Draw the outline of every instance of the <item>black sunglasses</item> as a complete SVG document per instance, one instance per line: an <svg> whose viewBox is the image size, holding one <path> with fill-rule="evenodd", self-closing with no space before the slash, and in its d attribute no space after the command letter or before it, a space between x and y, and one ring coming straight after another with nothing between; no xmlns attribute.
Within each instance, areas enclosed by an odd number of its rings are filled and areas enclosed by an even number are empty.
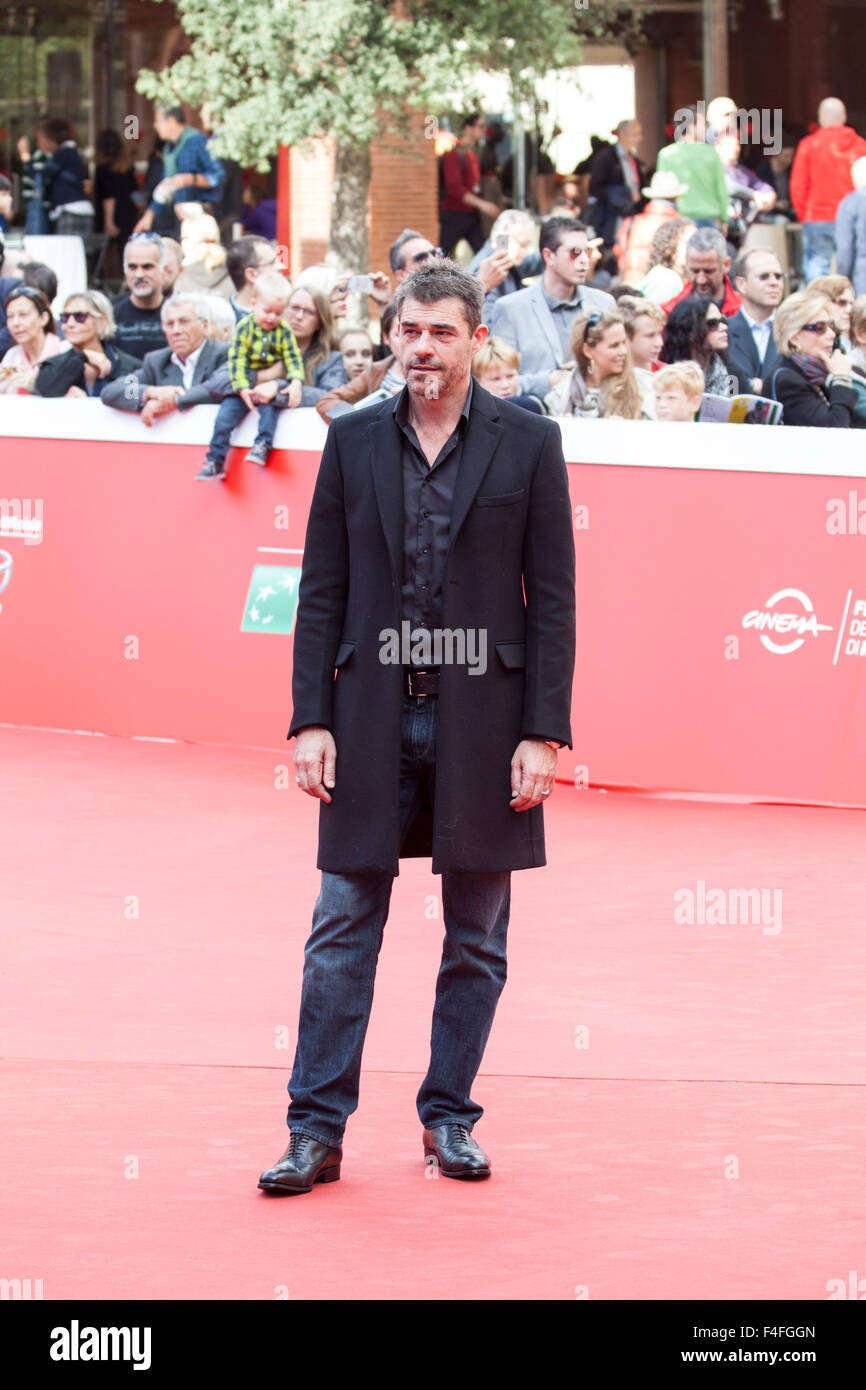
<svg viewBox="0 0 866 1390"><path fill-rule="evenodd" d="M74 320L78 324L84 324L88 318L94 317L92 311L65 311L58 314L59 321L62 325L70 320Z"/></svg>
<svg viewBox="0 0 866 1390"><path fill-rule="evenodd" d="M441 258L444 254L441 247L435 247L428 251L423 251L416 254L409 259L416 264L420 264L431 258Z"/></svg>
<svg viewBox="0 0 866 1390"><path fill-rule="evenodd" d="M720 315L717 317L705 319L706 326L710 331L721 326L726 326L728 323L728 317L724 315Z"/></svg>

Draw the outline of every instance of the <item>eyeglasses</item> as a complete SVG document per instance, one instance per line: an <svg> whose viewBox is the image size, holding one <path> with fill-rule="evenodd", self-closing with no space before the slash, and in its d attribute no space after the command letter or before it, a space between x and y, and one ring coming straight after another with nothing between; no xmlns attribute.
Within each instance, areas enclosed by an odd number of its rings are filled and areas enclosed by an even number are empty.
<svg viewBox="0 0 866 1390"><path fill-rule="evenodd" d="M88 318L93 318L92 311L65 311L60 313L58 317L61 324L65 323L72 320L79 324L84 324Z"/></svg>
<svg viewBox="0 0 866 1390"><path fill-rule="evenodd" d="M836 331L835 326L831 321L817 321L810 324L804 325L800 331L818 335L822 335L826 333L830 330Z"/></svg>
<svg viewBox="0 0 866 1390"><path fill-rule="evenodd" d="M160 243L162 239L161 234L153 231L144 231L133 235L127 240L127 245L135 243Z"/></svg>
<svg viewBox="0 0 866 1390"><path fill-rule="evenodd" d="M588 257L590 253L588 245L567 247L561 246L557 250L564 250L569 257L574 260L582 256Z"/></svg>
<svg viewBox="0 0 866 1390"><path fill-rule="evenodd" d="M591 312L586 318L587 328L591 328L600 322L604 316L603 312L597 310Z"/></svg>
<svg viewBox="0 0 866 1390"><path fill-rule="evenodd" d="M428 251L422 251L409 258L415 264L420 264L431 258L441 258L444 254L441 247L435 247Z"/></svg>
<svg viewBox="0 0 866 1390"><path fill-rule="evenodd" d="M719 315L718 317L708 318L705 321L707 328L711 330L728 325L728 318L724 315Z"/></svg>

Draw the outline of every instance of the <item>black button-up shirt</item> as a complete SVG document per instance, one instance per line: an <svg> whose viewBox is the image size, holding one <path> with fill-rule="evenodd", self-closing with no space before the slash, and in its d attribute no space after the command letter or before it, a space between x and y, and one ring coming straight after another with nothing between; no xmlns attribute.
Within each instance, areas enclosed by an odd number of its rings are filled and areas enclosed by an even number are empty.
<svg viewBox="0 0 866 1390"><path fill-rule="evenodd" d="M453 498L469 417L473 386L471 381L458 423L431 466L428 462L409 418L409 392L407 387L395 398L394 415L402 434L402 469L404 512L403 576L401 594L401 622L410 624L410 631L423 627L431 632L442 625L442 594Z"/></svg>

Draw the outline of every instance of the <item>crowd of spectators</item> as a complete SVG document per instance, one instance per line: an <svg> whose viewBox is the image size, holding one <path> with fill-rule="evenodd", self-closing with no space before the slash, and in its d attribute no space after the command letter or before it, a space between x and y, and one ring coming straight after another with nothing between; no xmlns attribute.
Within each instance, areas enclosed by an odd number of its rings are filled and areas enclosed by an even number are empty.
<svg viewBox="0 0 866 1390"><path fill-rule="evenodd" d="M138 414L146 427L163 415L206 402L220 407L199 479L224 479L232 431L250 411L257 411L257 435L246 461L267 464L279 410L313 405L325 421L403 389L393 289L427 261L468 243L469 267L482 284L488 337L473 361L473 375L486 390L538 413L596 419L696 420L710 401L746 394L779 403L783 424L858 428L866 423L866 143L848 126L841 101L821 103L816 133L803 137L789 158L746 167L733 102L706 114L697 109L651 170L639 158L642 130L635 118L619 123L612 143L599 142L585 176L576 170L568 194L541 213L504 207L482 196L484 124L474 113L463 125L461 139L441 160L439 245L412 227L399 232L389 250L389 274L356 266L363 288L319 265L289 281L273 236L252 232L226 239L220 201L227 171L211 152L209 135L188 125L181 107L156 110L161 156L142 196L119 137L105 131L98 142L92 203L84 190L86 170L68 126L57 118L39 122L34 152L24 140L18 148L26 167L26 225L86 236L94 226L119 242L124 286L112 299L95 287L57 298L57 278L49 267L9 251L0 264L0 393L100 398L105 407ZM804 272L796 291L776 251L748 237L755 218L782 206L801 216ZM8 224L13 211L8 182L0 180L0 217ZM266 216L254 225L273 230Z"/></svg>

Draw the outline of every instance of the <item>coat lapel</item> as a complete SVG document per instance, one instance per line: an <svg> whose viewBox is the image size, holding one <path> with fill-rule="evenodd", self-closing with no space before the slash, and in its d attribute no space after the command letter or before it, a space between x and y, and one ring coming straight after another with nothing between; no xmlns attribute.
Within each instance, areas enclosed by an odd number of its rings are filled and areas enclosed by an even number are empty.
<svg viewBox="0 0 866 1390"><path fill-rule="evenodd" d="M558 336L553 321L551 312L542 295L540 280L533 288L532 305L541 330L558 366L562 365L562 352Z"/></svg>

